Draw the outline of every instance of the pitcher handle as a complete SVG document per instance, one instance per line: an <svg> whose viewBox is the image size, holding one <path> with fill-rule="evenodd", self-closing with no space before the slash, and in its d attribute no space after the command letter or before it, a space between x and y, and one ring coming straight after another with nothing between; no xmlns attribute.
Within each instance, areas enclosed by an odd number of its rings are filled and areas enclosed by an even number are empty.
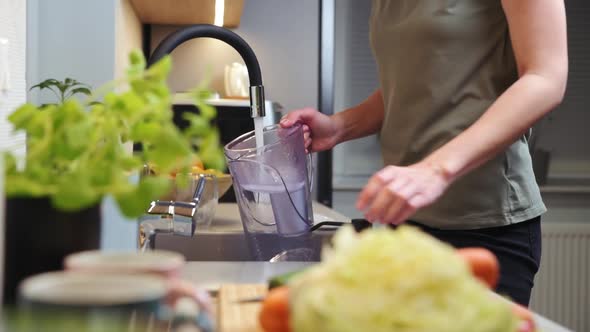
<svg viewBox="0 0 590 332"><path fill-rule="evenodd" d="M308 181L309 189L310 193L313 191L314 177L315 170L313 162L313 156L310 152L308 155L307 153L307 169L309 176L307 177Z"/></svg>

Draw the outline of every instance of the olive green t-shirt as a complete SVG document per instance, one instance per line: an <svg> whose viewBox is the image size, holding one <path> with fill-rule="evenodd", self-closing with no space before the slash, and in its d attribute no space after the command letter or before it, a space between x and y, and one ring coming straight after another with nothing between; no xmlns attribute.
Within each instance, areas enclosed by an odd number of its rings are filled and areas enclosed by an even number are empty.
<svg viewBox="0 0 590 332"><path fill-rule="evenodd" d="M374 0L370 22L370 40L377 63L385 109L384 121L380 134L383 158L386 165L408 165L418 162L472 125L488 108L518 77L506 19L500 0ZM454 182L436 203L417 212L411 219L432 227L447 229L469 229L498 226L524 221L538 216L546 211L533 172L527 136L523 136L489 162Z"/></svg>

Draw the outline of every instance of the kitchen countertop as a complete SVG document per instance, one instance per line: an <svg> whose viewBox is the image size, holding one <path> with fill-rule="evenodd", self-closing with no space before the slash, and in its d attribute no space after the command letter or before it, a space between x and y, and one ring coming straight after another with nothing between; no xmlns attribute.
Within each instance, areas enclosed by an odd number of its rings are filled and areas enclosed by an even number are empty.
<svg viewBox="0 0 590 332"><path fill-rule="evenodd" d="M317 263L309 262L277 262L273 263L262 261L189 261L183 270L182 275L184 279L204 288L215 291L223 284L247 284L266 283L271 277L299 269ZM233 203L223 203L217 207L215 219L210 227L206 229L201 229L200 233L211 234L244 234L237 205ZM313 202L314 222L331 221L351 222L349 218L317 202ZM569 330L539 315L534 315L539 330L545 332L568 332ZM178 242L179 237L173 241Z"/></svg>
<svg viewBox="0 0 590 332"><path fill-rule="evenodd" d="M211 290L215 290L222 284L241 284L266 283L270 277L281 274L300 269L314 263L294 262L281 262L277 263L261 262L188 262L182 273L182 278L197 285ZM555 323L539 315L535 315L535 318L538 330L544 332L570 332L572 331Z"/></svg>

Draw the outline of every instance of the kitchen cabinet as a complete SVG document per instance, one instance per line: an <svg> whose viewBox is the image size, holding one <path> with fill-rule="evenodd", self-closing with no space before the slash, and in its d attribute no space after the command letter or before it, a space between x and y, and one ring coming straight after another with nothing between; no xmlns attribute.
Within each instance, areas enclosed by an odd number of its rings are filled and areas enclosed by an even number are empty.
<svg viewBox="0 0 590 332"><path fill-rule="evenodd" d="M193 24L213 24L230 28L235 28L239 26L244 4L244 0L176 0L172 1L160 0L130 0L142 22L152 24L188 25Z"/></svg>

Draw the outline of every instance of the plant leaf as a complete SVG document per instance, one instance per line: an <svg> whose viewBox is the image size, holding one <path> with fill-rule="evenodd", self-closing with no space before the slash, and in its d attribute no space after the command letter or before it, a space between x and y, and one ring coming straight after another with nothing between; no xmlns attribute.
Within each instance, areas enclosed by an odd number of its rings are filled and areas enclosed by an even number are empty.
<svg viewBox="0 0 590 332"><path fill-rule="evenodd" d="M7 197L23 197L21 196L38 197L45 196L47 193L47 188L41 183L36 180L38 179L31 178L26 174L11 174L6 176L5 182L5 188Z"/></svg>
<svg viewBox="0 0 590 332"><path fill-rule="evenodd" d="M185 112L182 116L185 120L189 121L189 126L185 129L185 133L189 135L196 136L203 136L207 134L211 129L210 122L203 117L199 115L192 113Z"/></svg>
<svg viewBox="0 0 590 332"><path fill-rule="evenodd" d="M17 172L17 161L15 156L11 153L7 151L3 152L4 167L6 174L12 174Z"/></svg>
<svg viewBox="0 0 590 332"><path fill-rule="evenodd" d="M169 179L152 176L147 176L142 179L136 189L131 191L120 193L114 196L122 213L122 214L128 217L135 217L144 213L150 202L156 198L163 195L169 190L171 183Z"/></svg>
<svg viewBox="0 0 590 332"><path fill-rule="evenodd" d="M161 126L156 123L152 122L142 122L137 124L133 127L131 131L131 135L130 139L136 141L152 142L152 141L156 140L160 130Z"/></svg>
<svg viewBox="0 0 590 332"><path fill-rule="evenodd" d="M137 79L141 77L145 69L146 65L146 61L144 56L142 52L138 50L133 50L129 56L129 60L130 64L127 70L127 74L130 79Z"/></svg>
<svg viewBox="0 0 590 332"><path fill-rule="evenodd" d="M147 69L146 73L150 78L158 81L162 81L167 77L170 72L172 65L171 56L167 55L154 64L148 69Z"/></svg>
<svg viewBox="0 0 590 332"><path fill-rule="evenodd" d="M16 109L17 110L8 116L8 120L14 125L15 129L25 129L29 121L33 118L38 111L34 105L27 103Z"/></svg>
<svg viewBox="0 0 590 332"><path fill-rule="evenodd" d="M216 108L201 101L199 101L198 103L197 101L197 106L199 109L200 113L204 118L208 120L212 120L216 117L217 113Z"/></svg>
<svg viewBox="0 0 590 332"><path fill-rule="evenodd" d="M77 87L79 88L72 89L70 92L70 96L77 94L91 95L91 91L89 88L85 87Z"/></svg>
<svg viewBox="0 0 590 332"><path fill-rule="evenodd" d="M54 86L58 87L57 86L61 83L58 80L54 79L47 79L35 85L30 88L30 90L35 89L33 88L38 88L41 90Z"/></svg>
<svg viewBox="0 0 590 332"><path fill-rule="evenodd" d="M146 149L145 153L146 159L154 163L160 167L163 172L167 173L173 169L178 168L180 159L190 156L192 152L189 145L182 142L185 142L183 137L179 132L169 128L163 128L158 134L150 147Z"/></svg>
<svg viewBox="0 0 590 332"><path fill-rule="evenodd" d="M101 197L99 192L95 191L91 185L89 178L82 173L76 173L72 174L63 174L58 181L57 186L57 192L51 198L53 205L57 208L66 211L74 211L89 207L98 202Z"/></svg>

